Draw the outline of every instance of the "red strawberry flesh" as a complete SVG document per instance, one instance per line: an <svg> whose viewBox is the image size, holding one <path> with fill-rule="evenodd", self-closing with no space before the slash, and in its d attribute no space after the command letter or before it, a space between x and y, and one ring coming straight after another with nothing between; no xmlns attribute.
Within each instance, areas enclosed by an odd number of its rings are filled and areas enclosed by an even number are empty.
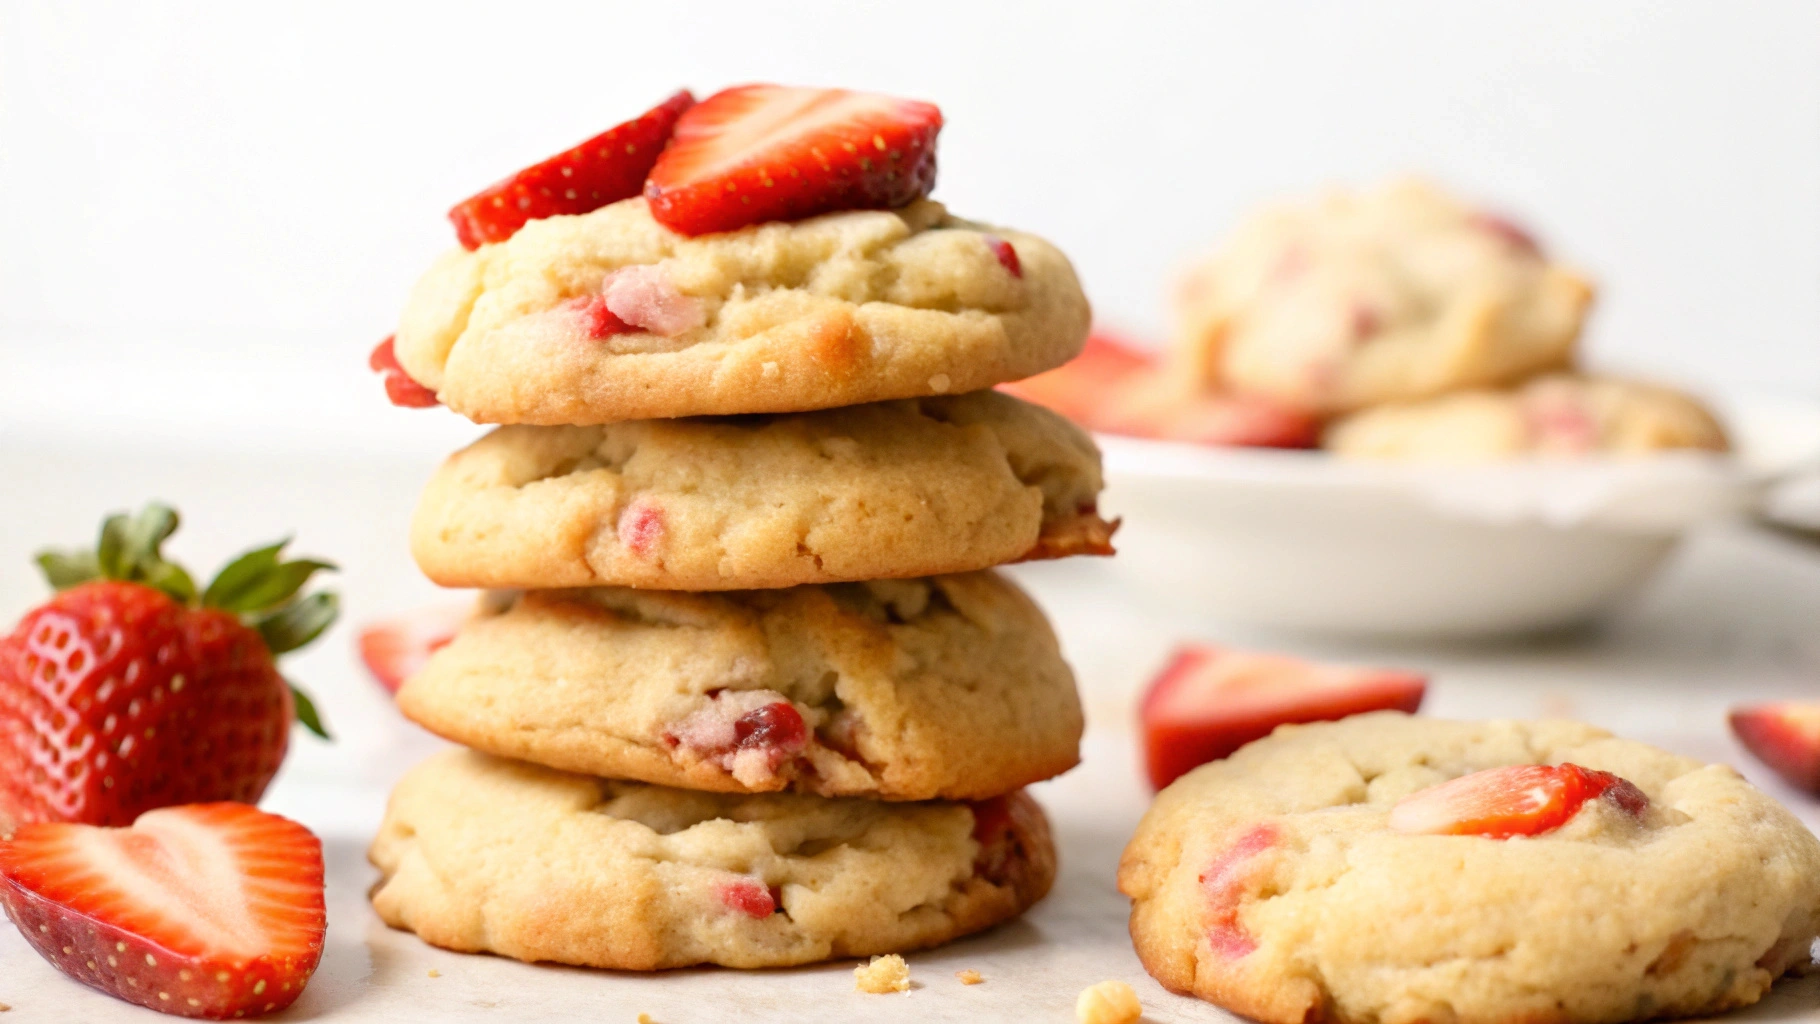
<svg viewBox="0 0 1820 1024"><path fill-rule="evenodd" d="M683 112L693 105L693 96L685 89L633 120L621 124L573 148L523 170L456 205L448 212L462 246L470 249L507 240L529 221L555 216L582 214L639 194L647 177Z"/></svg>
<svg viewBox="0 0 1820 1024"><path fill-rule="evenodd" d="M1332 720L1376 710L1393 709L1412 713L1418 709L1425 693L1425 677L1409 672L1322 664L1279 655L1232 651L1213 647L1191 646L1181 648L1151 684L1140 707L1149 778L1158 790L1198 765L1226 757L1249 742L1268 736L1278 725Z"/></svg>
<svg viewBox="0 0 1820 1024"><path fill-rule="evenodd" d="M1254 827L1217 858L1199 878L1208 907L1208 938L1213 951L1224 959L1238 959L1255 950L1256 943L1238 922L1238 913L1244 896L1258 873L1257 857L1278 843L1278 834L1273 826L1267 824Z"/></svg>
<svg viewBox="0 0 1820 1024"><path fill-rule="evenodd" d="M130 1002L175 1015L215 1019L274 1012L296 1000L322 956L325 922L321 844L301 825L242 804L220 803L170 808L147 813L129 830L58 823L26 826L0 845L0 901L24 938L56 967L75 980Z"/></svg>
<svg viewBox="0 0 1820 1024"><path fill-rule="evenodd" d="M1648 810L1648 797L1632 783L1613 774L1565 762L1559 765L1517 765L1479 771L1411 794L1395 804L1387 821L1391 830L1408 834L1470 835L1496 839L1545 834L1566 824L1591 800L1606 799L1636 818Z"/></svg>
<svg viewBox="0 0 1820 1024"><path fill-rule="evenodd" d="M651 170L644 192L655 220L684 235L726 231L768 221L793 220L835 211L901 207L927 194L934 184L936 140L942 124L941 112L932 104L846 90L750 85L723 90L694 106L678 119L672 141Z"/></svg>
<svg viewBox="0 0 1820 1024"><path fill-rule="evenodd" d="M1729 716L1730 729L1750 752L1792 786L1811 794L1820 795L1820 702L1779 702L1740 707L1732 710Z"/></svg>
<svg viewBox="0 0 1820 1024"><path fill-rule="evenodd" d="M412 379L398 361L395 354L395 336L387 336L369 355L369 367L382 375L383 384L388 398L394 405L410 408L429 408L440 404L435 392Z"/></svg>
<svg viewBox="0 0 1820 1024"><path fill-rule="evenodd" d="M995 235L985 235L984 239L987 245L1003 268L1013 277L1021 279L1023 275L1020 261L1015 249L1008 240Z"/></svg>
<svg viewBox="0 0 1820 1024"><path fill-rule="evenodd" d="M739 879L721 884L718 889L718 895L724 905L738 912L755 919L767 918L776 912L779 904L773 892L760 881L750 878Z"/></svg>

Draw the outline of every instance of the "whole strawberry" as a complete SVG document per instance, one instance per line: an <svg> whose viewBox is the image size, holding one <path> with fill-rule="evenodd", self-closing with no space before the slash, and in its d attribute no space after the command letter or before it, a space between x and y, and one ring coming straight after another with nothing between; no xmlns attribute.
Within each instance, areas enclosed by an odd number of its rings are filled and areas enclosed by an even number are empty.
<svg viewBox="0 0 1820 1024"><path fill-rule="evenodd" d="M175 511L154 503L136 516L115 515L106 519L95 551L41 553L37 560L58 594L31 612L0 643L0 836L23 824L52 821L123 827L154 807L216 801L257 802L284 759L293 718L326 739L314 706L279 675L274 658L311 641L333 621L339 605L333 592L299 593L314 572L334 566L312 560L280 561L283 542L254 550L231 562L201 593L185 570L161 557L160 546L179 525Z"/></svg>

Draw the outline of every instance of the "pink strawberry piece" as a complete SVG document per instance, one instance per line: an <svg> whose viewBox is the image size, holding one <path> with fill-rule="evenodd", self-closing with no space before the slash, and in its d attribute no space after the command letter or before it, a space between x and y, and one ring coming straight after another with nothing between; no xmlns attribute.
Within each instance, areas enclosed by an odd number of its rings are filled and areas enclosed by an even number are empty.
<svg viewBox="0 0 1820 1024"><path fill-rule="evenodd" d="M440 404L435 392L413 380L399 363L394 352L395 336L388 336L369 355L369 368L381 374L384 387L389 400L396 406L411 408L423 408L432 407Z"/></svg>
<svg viewBox="0 0 1820 1024"><path fill-rule="evenodd" d="M693 96L684 89L634 120L621 124L565 152L523 170L456 205L448 212L462 246L472 250L484 244L506 241L530 220L585 213L639 194L646 177L670 137L679 117L693 104Z"/></svg>
<svg viewBox="0 0 1820 1024"><path fill-rule="evenodd" d="M1568 823L1589 800L1604 798L1636 818L1648 810L1648 797L1632 783L1613 774L1565 763L1558 765L1516 765L1480 771L1416 792L1400 800L1392 809L1387 823L1393 831L1409 834L1473 835L1496 839L1546 834Z"/></svg>
<svg viewBox="0 0 1820 1024"><path fill-rule="evenodd" d="M464 604L424 608L402 615L372 622L362 628L357 639L357 647L363 662L371 674L388 692L395 693L405 681L422 669L433 653L452 642L459 630L473 615L472 607Z"/></svg>
<svg viewBox="0 0 1820 1024"><path fill-rule="evenodd" d="M1139 708L1151 785L1159 789L1196 766L1225 757L1283 724L1334 720L1365 712L1388 709L1416 712L1425 694L1426 678L1413 672L1362 668L1318 663L1274 654L1239 652L1208 646L1183 646L1151 684Z"/></svg>
<svg viewBox="0 0 1820 1024"><path fill-rule="evenodd" d="M1251 889L1259 871L1258 856L1276 845L1279 835L1273 826L1265 824L1254 827L1217 858L1199 878L1208 906L1208 939L1214 952L1225 959L1240 959L1257 949L1255 942L1239 923L1238 916L1243 897Z"/></svg>
<svg viewBox="0 0 1820 1024"><path fill-rule="evenodd" d="M660 268L653 266L630 266L611 273L603 283L602 291L607 306L615 316L636 328L667 337L674 337L701 326L706 320L705 308L699 299L683 294Z"/></svg>
<svg viewBox="0 0 1820 1024"><path fill-rule="evenodd" d="M652 558L663 541L666 531L664 515L661 506L641 498L631 502L621 514L617 524L617 535L619 542L640 558Z"/></svg>
<svg viewBox="0 0 1820 1024"><path fill-rule="evenodd" d="M662 738L671 745L684 748L721 766L747 785L757 786L775 781L778 769L802 753L809 744L810 734L801 712L782 694L770 690L747 691L720 690L711 695L711 701L669 728Z"/></svg>
<svg viewBox="0 0 1820 1024"><path fill-rule="evenodd" d="M612 312L604 295L588 295L568 300L562 307L579 314L583 334L590 340L598 340L615 335L633 332L637 329Z"/></svg>
<svg viewBox="0 0 1820 1024"><path fill-rule="evenodd" d="M254 1016L283 1009L300 995L320 961L325 933L324 868L320 841L298 824L235 802L169 807L144 814L128 829L57 823L26 825L0 844L0 901L24 938L60 971L80 982L124 1000L172 1015L212 1019Z"/></svg>
<svg viewBox="0 0 1820 1024"><path fill-rule="evenodd" d="M806 745L808 736L805 721L792 704L779 702L762 706L744 714L734 722L734 747L741 749L759 748L793 754L802 750Z"/></svg>
<svg viewBox="0 0 1820 1024"><path fill-rule="evenodd" d="M1732 731L1749 751L1791 785L1810 794L1820 795L1820 702L1792 701L1743 706L1733 709L1728 717Z"/></svg>
<svg viewBox="0 0 1820 1024"><path fill-rule="evenodd" d="M751 85L724 90L695 105L679 118L670 144L652 168L644 190L654 219L685 236L732 230L767 221L793 220L835 211L901 207L927 194L934 184L936 140L943 122L939 109L927 103L847 90Z"/></svg>
<svg viewBox="0 0 1820 1024"><path fill-rule="evenodd" d="M780 904L776 894L759 880L747 877L741 877L735 880L723 883L718 887L718 895L722 903L731 909L755 919L765 919L777 912Z"/></svg>
<svg viewBox="0 0 1820 1024"><path fill-rule="evenodd" d="M1541 251L1536 239L1526 230L1509 219L1488 213L1482 212L1473 217L1473 223L1482 230L1498 238L1513 248L1532 256L1539 256Z"/></svg>
<svg viewBox="0 0 1820 1024"><path fill-rule="evenodd" d="M1037 837L1048 831L1040 806L1024 791L1020 790L1007 795L968 803L975 819L971 837L979 844L974 866L976 875L996 885L1019 885L1028 873L1030 851L1043 845Z"/></svg>
<svg viewBox="0 0 1820 1024"><path fill-rule="evenodd" d="M1015 249L1009 241L998 236L989 234L982 237L998 261L1011 276L1021 279L1023 275L1020 261Z"/></svg>
<svg viewBox="0 0 1820 1024"><path fill-rule="evenodd" d="M1364 341L1376 334L1382 325L1381 318L1373 307L1362 301L1355 300L1350 307L1350 328L1353 338L1358 341Z"/></svg>

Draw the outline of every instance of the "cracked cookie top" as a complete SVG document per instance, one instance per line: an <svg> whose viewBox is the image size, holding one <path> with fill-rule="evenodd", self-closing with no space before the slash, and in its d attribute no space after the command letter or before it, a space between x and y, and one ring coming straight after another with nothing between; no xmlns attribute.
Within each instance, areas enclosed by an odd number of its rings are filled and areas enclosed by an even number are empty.
<svg viewBox="0 0 1820 1024"><path fill-rule="evenodd" d="M713 791L793 791L897 800L976 799L999 795L1057 774L1076 764L1083 719L1072 677L1042 611L1013 583L990 571L953 576L708 594L605 588L527 591L498 612L472 621L399 691L398 705L408 718L464 746L566 770Z"/></svg>
<svg viewBox="0 0 1820 1024"><path fill-rule="evenodd" d="M393 350L403 370L452 409L484 424L588 425L651 418L812 410L889 399L961 393L1032 375L1063 363L1081 349L1090 311L1067 258L1039 237L953 218L939 203L920 201L896 210L839 213L688 238L653 221L642 197L583 214L531 221L505 242L446 253L415 286L398 328Z"/></svg>
<svg viewBox="0 0 1820 1024"><path fill-rule="evenodd" d="M1172 357L1183 375L1209 388L1262 396L1317 415L1340 414L1383 402L1415 400L1459 388L1504 386L1534 373L1568 366L1593 289L1580 275L1546 258L1532 238L1510 222L1457 201L1422 181L1404 180L1356 193L1332 192L1311 203L1274 205L1244 220L1215 253L1188 273L1177 294L1177 332Z"/></svg>
<svg viewBox="0 0 1820 1024"><path fill-rule="evenodd" d="M970 571L1021 559L1110 552L1110 528L1094 512L1101 481L1098 452L1085 434L1053 412L989 391L786 415L644 421L588 427L503 427L450 458L425 488L412 527L412 549L424 573L444 586L534 588L610 585L699 591L765 588Z"/></svg>
<svg viewBox="0 0 1820 1024"><path fill-rule="evenodd" d="M1820 922L1820 843L1798 820L1727 767L1700 763L1573 722L1449 722L1382 712L1320 725L1284 727L1226 759L1190 772L1160 794L1122 858L1119 887L1133 899L1132 935L1147 969L1171 989L1195 994L1256 1020L1370 1022L1620 1021L1715 1012L1756 1001L1778 975L1806 959ZM1513 817L1488 825L1478 780L1520 780L1501 805ZM1556 777L1597 781L1563 804ZM1559 813L1540 822L1533 814L1553 800Z"/></svg>
<svg viewBox="0 0 1820 1024"><path fill-rule="evenodd" d="M1045 894L1054 878L1055 852L1042 811L1022 792L979 803L888 803L787 794L739 795L705 793L574 775L465 750L450 750L417 766L396 786L369 856L384 876L371 897L380 917L441 947L543 961L642 971L707 963L746 968L778 966L923 948L991 925L1021 912Z"/></svg>

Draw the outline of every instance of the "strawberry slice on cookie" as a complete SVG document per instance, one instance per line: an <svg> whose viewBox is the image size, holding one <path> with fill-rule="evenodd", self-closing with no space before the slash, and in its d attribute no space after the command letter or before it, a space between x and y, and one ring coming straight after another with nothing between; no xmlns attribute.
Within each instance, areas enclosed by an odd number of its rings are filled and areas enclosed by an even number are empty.
<svg viewBox="0 0 1820 1024"><path fill-rule="evenodd" d="M313 641L336 617L339 598L331 591L302 592L313 574L334 566L314 559L283 560L284 541L256 549L231 562L203 589L159 550L179 524L173 510L153 503L136 516L110 516L94 550L44 552L38 561L58 594L26 615L0 642L0 830L35 822L64 821L121 827L157 807L224 800L257 802L284 759L293 720L325 736L312 702L280 675L275 658Z"/></svg>
<svg viewBox="0 0 1820 1024"><path fill-rule="evenodd" d="M562 215L578 215L638 195L681 115L695 103L692 94L683 89L632 121L627 121L572 148L525 169L457 204L448 212L462 246L471 250L485 244L506 241L528 221Z"/></svg>
<svg viewBox="0 0 1820 1024"><path fill-rule="evenodd" d="M1641 817L1650 805L1647 796L1629 781L1611 773L1567 763L1556 765L1518 765L1478 771L1403 797L1392 809L1387 822L1392 831L1408 834L1472 835L1498 839L1541 835L1564 826L1591 800L1605 799L1633 817Z"/></svg>
<svg viewBox="0 0 1820 1024"><path fill-rule="evenodd" d="M644 189L654 219L685 236L727 231L767 221L794 220L834 211L895 208L925 196L933 186L936 172L936 141L943 122L940 110L930 103L840 89L800 88L763 84L728 88L696 104L678 119L671 142L652 168ZM1013 254L999 258L1012 273L1020 273Z"/></svg>
<svg viewBox="0 0 1820 1024"><path fill-rule="evenodd" d="M1280 655L1236 651L1207 646L1183 646L1150 685L1139 707L1149 779L1157 790L1201 764L1227 757L1244 745L1269 735L1278 725L1333 720L1377 710L1394 709L1412 713L1419 708L1426 689L1426 677L1412 672L1323 664Z"/></svg>
<svg viewBox="0 0 1820 1024"><path fill-rule="evenodd" d="M170 807L145 813L128 829L64 823L26 824L0 843L0 903L25 940L70 978L128 1002L173 1015L221 1020L281 1011L297 999L320 962L325 936L324 865L320 841L301 825L237 802Z"/></svg>

